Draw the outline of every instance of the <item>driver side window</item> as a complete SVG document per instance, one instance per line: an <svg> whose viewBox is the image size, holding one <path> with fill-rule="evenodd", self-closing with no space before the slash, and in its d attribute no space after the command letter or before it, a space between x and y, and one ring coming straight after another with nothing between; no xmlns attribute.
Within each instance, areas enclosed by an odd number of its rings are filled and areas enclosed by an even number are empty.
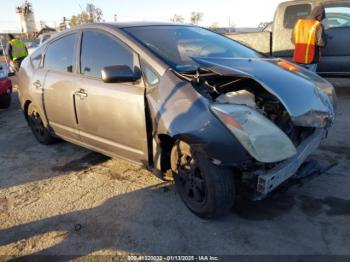
<svg viewBox="0 0 350 262"><path fill-rule="evenodd" d="M81 51L80 72L83 75L101 79L101 69L107 66L118 65L125 65L129 66L131 70L134 70L134 55L132 51L124 44L120 41L111 35L105 33L94 31L85 31L83 35Z"/></svg>

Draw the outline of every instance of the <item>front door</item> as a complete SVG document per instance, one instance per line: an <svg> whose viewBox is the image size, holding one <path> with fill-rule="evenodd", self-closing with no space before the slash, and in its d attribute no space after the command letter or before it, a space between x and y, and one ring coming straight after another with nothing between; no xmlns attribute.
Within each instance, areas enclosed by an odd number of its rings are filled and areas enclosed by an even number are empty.
<svg viewBox="0 0 350 262"><path fill-rule="evenodd" d="M133 69L139 67L137 55L133 53L130 49L115 37L106 33L99 31L87 31L83 33L81 45L81 54L80 69L82 77L80 94L76 94L76 105L78 125L82 142L89 146L109 155L122 157L140 163L147 161L147 143L145 113L144 96L144 88L142 83L104 83L101 79L101 69L106 66L117 65L127 65Z"/></svg>

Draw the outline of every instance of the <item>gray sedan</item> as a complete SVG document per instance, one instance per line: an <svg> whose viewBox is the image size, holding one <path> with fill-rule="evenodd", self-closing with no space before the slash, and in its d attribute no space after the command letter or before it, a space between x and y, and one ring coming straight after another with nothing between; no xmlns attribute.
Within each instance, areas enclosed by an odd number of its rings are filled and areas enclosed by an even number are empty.
<svg viewBox="0 0 350 262"><path fill-rule="evenodd" d="M285 60L267 58L244 46L223 36L196 26L155 23L126 23L122 24L93 24L80 26L56 35L45 43L23 62L19 75L19 97L24 114L37 140L44 144L52 144L60 138L112 157L120 157L147 167L168 180L174 179L179 195L190 210L200 217L213 218L225 213L233 206L235 198L242 188L247 188L253 198L263 198L285 181L294 175L313 150L317 148L335 119L335 94L332 85L315 74Z"/></svg>

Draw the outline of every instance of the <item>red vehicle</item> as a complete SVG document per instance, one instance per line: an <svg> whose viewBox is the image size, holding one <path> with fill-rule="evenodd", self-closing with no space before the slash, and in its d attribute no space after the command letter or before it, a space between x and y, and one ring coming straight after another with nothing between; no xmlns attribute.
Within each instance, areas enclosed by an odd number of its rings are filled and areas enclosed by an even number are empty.
<svg viewBox="0 0 350 262"><path fill-rule="evenodd" d="M5 69L0 63L0 109L4 109L9 107L11 103L12 85L12 83L8 76L7 69Z"/></svg>

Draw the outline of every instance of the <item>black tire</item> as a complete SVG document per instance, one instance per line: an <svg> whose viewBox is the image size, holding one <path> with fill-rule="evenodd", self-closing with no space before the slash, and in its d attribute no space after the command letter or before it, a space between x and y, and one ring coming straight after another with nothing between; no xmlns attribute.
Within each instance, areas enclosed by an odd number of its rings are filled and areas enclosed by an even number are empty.
<svg viewBox="0 0 350 262"><path fill-rule="evenodd" d="M213 219L228 213L234 203L235 197L235 189L233 173L227 168L217 166L213 164L206 158L192 151L189 145L181 141L177 141L173 147L171 153L171 166L176 187L179 194L184 203L193 213L202 218L207 219Z"/></svg>
<svg viewBox="0 0 350 262"><path fill-rule="evenodd" d="M52 144L58 141L58 139L52 136L48 129L44 126L42 119L36 107L31 103L29 106L27 114L28 118L28 122L31 129L35 137L41 144L48 145Z"/></svg>
<svg viewBox="0 0 350 262"><path fill-rule="evenodd" d="M3 94L1 95L0 96L0 109L6 109L10 107L11 103L11 94Z"/></svg>

